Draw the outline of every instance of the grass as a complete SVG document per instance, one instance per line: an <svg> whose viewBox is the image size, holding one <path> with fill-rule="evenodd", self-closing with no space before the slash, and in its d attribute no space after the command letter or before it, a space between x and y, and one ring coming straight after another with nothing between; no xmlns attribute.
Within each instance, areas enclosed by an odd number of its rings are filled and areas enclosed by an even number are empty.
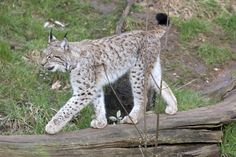
<svg viewBox="0 0 236 157"><path fill-rule="evenodd" d="M192 18L185 20L175 17L174 16L173 21L174 25L178 27L180 40L184 43L183 47L191 46L191 43L195 49L196 43L198 40L199 47L196 52L189 52L195 55L196 53L203 61L207 67L217 64L224 64L233 59L235 59L235 55L229 48L220 46L218 45L223 45L225 43L234 43L236 38L236 13L228 11L227 8L224 8L220 5L218 0L203 0L199 1L195 1L199 5L198 9L191 9L194 13ZM179 106L180 110L185 110L190 108L203 106L208 105L217 100L209 100L199 94L192 91L184 90L180 91L176 90L175 93L179 102ZM221 150L221 157L227 157L236 156L236 123L234 122L222 128L224 135L221 145L219 146ZM206 42L199 42L198 39L199 34L202 34ZM162 101L160 107L160 111L164 113L165 105ZM225 2L226 7L229 7L229 1ZM233 72L233 77L235 76Z"/></svg>
<svg viewBox="0 0 236 157"><path fill-rule="evenodd" d="M221 146L220 144L221 149L222 157L232 157L236 156L236 141L235 143L236 139L236 122L235 122L233 123L232 123L224 127L224 136L222 142Z"/></svg>
<svg viewBox="0 0 236 157"><path fill-rule="evenodd" d="M14 60L14 64L9 62L4 65L1 64L1 74L0 79L1 85L0 92L1 116L6 117L5 121L1 121L1 129L3 132L3 134L19 134L23 133L32 134L38 134L45 133L43 129L45 124L53 115L55 113L54 110L58 110L63 103L70 97L71 93L70 91L56 91L50 90L51 81L45 81L39 78L37 74L38 67L30 65L21 60L17 58ZM53 78L53 76L50 77Z"/></svg>
<svg viewBox="0 0 236 157"><path fill-rule="evenodd" d="M0 134L40 134L44 133L44 126L62 105L70 98L72 93L70 89L64 90L50 90L52 83L59 79L64 86L68 81L68 74L54 73L49 73L41 69L41 67L30 61L24 59L27 54L34 55L32 51L40 52L47 44L47 37L49 30L43 27L44 23L49 19L57 20L69 24L64 30L58 27L52 28L57 38L61 39L65 32L69 32L68 37L70 41L77 41L88 38L91 39L106 36L114 33L116 22L121 12L122 1L117 3L118 8L109 14L104 15L95 9L87 2L74 0L68 2L64 0L56 2L51 0L37 1L25 1L27 0L17 1L11 0L9 1L5 0L0 2L0 53L0 85ZM90 126L91 116L93 113L91 107L87 107L71 123L64 128L64 131L74 130ZM19 49L10 49L14 44L18 45Z"/></svg>
<svg viewBox="0 0 236 157"><path fill-rule="evenodd" d="M10 45L5 42L0 40L0 64L2 62L6 62L11 61L12 57L12 51L10 49Z"/></svg>
<svg viewBox="0 0 236 157"><path fill-rule="evenodd" d="M199 33L204 33L209 31L210 29L210 25L205 21L199 18L195 17L192 18L187 20L182 20L179 18L174 18L174 24L179 28L180 34L180 39L183 41L188 41L195 38Z"/></svg>
<svg viewBox="0 0 236 157"><path fill-rule="evenodd" d="M198 49L198 55L206 64L211 65L218 64L222 64L229 60L233 58L233 54L232 53L229 49L225 48L221 48L214 45L215 44L207 43L203 43Z"/></svg>
<svg viewBox="0 0 236 157"><path fill-rule="evenodd" d="M131 12L139 13L143 11L144 9L144 7L137 3L134 3L131 8Z"/></svg>
<svg viewBox="0 0 236 157"><path fill-rule="evenodd" d="M143 28L144 24L145 26L144 21L141 20L133 17L128 17L130 16L126 17L125 21L124 30L129 31L135 30Z"/></svg>
<svg viewBox="0 0 236 157"><path fill-rule="evenodd" d="M178 107L179 111L183 111L199 107L208 106L208 105L216 103L217 100L207 98L201 95L201 94L189 89L182 89L178 90L174 89L173 91L178 101ZM236 122L234 122L222 128L224 135L222 141L222 142L219 147L220 147L222 157L231 157L236 156ZM156 102L155 109L157 112L157 108L159 113L164 113L165 108L166 106L165 102L161 99L161 103L159 104L158 105L159 102L157 98Z"/></svg>
<svg viewBox="0 0 236 157"><path fill-rule="evenodd" d="M213 104L214 101L215 103L215 100L205 97L199 93L190 89L178 89L172 88L173 91L177 99L178 103L178 111L182 111L199 107L207 106L208 105ZM166 106L165 102L161 99L161 103L159 104L158 98L156 101L156 108L158 105L158 109L160 113L164 113L165 108Z"/></svg>
<svg viewBox="0 0 236 157"><path fill-rule="evenodd" d="M103 37L114 33L115 29L115 25L122 11L123 1L116 2L119 7L110 14L104 15L92 7L87 1L83 0L79 1L75 0L68 1L64 0L58 1L49 0L39 1L34 0L30 1L23 0L19 1L13 0L1 0L0 5L0 69L1 73L0 78L0 134L40 134L44 133L44 126L56 112L71 96L71 90L50 90L52 83L58 80L62 81L63 87L68 81L68 74L54 73L48 73L35 64L24 59L27 54L33 54L33 50L41 51L47 44L47 37L49 29L43 28L43 24L49 19L57 20L69 24L65 29L55 27L53 30L57 38L62 39L65 32L69 32L68 37L70 41L77 41L89 38L90 39ZM186 20L177 20L176 24L180 31L180 39L187 42L195 38L200 33L208 32L210 27L209 23L198 17L193 17L192 19ZM213 102L200 94L188 89L182 89L180 90L174 90L179 103L179 111L208 105ZM226 61L230 55L226 49L226 57L222 56L218 54L216 58L212 57L224 49L213 46L207 43L199 48L199 56L203 58L211 58L205 62L211 64L220 63ZM224 128L225 135L221 147L222 153L229 156L235 156L235 130L236 124L232 123ZM69 131L88 127L93 113L92 108L89 106L63 129L63 131ZM235 36L235 14L230 14L224 18L223 14L216 17L215 22L229 35ZM141 21L128 17L126 20L126 30L132 30L143 25ZM215 1L210 0L208 5L212 6L210 12L215 12ZM143 9L135 4L132 9L135 12L139 12ZM163 101L160 106L163 112L165 105ZM106 3L110 3L110 0L102 0ZM16 44L16 49L10 47ZM211 61L218 57L217 61ZM210 53L216 51L214 55ZM188 75L188 70L184 74Z"/></svg>
<svg viewBox="0 0 236 157"><path fill-rule="evenodd" d="M0 28L1 37L0 38L0 60L1 62L0 67L1 71L0 80L1 85L0 90L0 115L5 118L0 123L1 134L40 134L44 133L44 126L62 105L71 97L71 90L50 90L51 86L54 81L59 80L63 82L68 82L68 74L52 73L48 73L43 70L37 65L31 63L23 59L26 54L30 54L34 50L40 50L46 46L47 40L48 29L43 28L43 24L49 19L59 20L70 25L64 30L58 28L54 28L54 32L58 39L62 38L65 32L69 32L68 37L71 41L91 38L97 38L114 33L116 21L118 21L118 16L117 12L122 12L118 9L107 15L103 15L90 6L87 2L77 1L66 1L56 2L49 0L37 3L33 1L1 1L0 18L1 23ZM93 113L91 107L88 107L63 130L67 131L81 128L88 127ZM134 29L142 24L141 22L128 17L126 23L127 29ZM20 45L20 50L10 49L12 42ZM135 6L133 11L140 11L139 7ZM183 104L187 104L186 100L183 100ZM121 2L119 5L123 5ZM179 99L181 94L180 92Z"/></svg>
<svg viewBox="0 0 236 157"><path fill-rule="evenodd" d="M225 32L226 32L228 37L230 38L228 39L232 39L235 40L236 38L236 13L231 13L223 12L220 16L216 17L215 22L222 27Z"/></svg>
<svg viewBox="0 0 236 157"><path fill-rule="evenodd" d="M184 20L178 17L173 18L173 21L175 25L179 28L180 32L180 39L183 41L189 41L193 39L200 33L212 33L214 30L214 26L215 28L217 24L218 25L223 28L223 30L227 35L230 40L235 40L236 38L236 12L232 12L228 11L228 8L230 4L229 1L225 2L225 6L220 5L219 1L217 0L202 0L198 1L194 1L195 7L194 10L192 7L192 12L191 12L193 16L191 18Z"/></svg>
<svg viewBox="0 0 236 157"><path fill-rule="evenodd" d="M199 7L198 8L198 12L196 14L198 17L211 19L212 18L219 14L223 10L221 6L220 6L218 2L220 1L217 0L202 0L197 2Z"/></svg>

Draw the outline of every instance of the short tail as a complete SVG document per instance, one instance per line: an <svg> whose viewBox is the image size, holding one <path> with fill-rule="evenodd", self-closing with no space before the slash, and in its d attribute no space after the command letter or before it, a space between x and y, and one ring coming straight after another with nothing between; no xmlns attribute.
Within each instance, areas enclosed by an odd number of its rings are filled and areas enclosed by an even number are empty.
<svg viewBox="0 0 236 157"><path fill-rule="evenodd" d="M163 26L169 26L170 22L170 19L166 13L157 13L156 16L157 24Z"/></svg>
<svg viewBox="0 0 236 157"><path fill-rule="evenodd" d="M157 25L158 25L156 29L155 30L157 37L158 38L160 38L165 35L166 32L168 28L167 27L169 26L170 22L170 20L167 14L163 13L157 13L156 15Z"/></svg>

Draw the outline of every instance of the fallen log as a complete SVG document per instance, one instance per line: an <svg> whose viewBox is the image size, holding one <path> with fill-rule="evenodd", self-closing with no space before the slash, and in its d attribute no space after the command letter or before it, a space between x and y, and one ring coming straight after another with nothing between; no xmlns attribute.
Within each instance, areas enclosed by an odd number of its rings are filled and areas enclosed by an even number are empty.
<svg viewBox="0 0 236 157"><path fill-rule="evenodd" d="M143 141L134 126L125 124L119 125L110 125L103 129L92 129L90 128L68 133L60 133L56 135L24 135L4 136L0 136L0 156L23 157L27 156L31 157L40 156L87 156L92 157L101 156L108 157L113 156L118 157L129 156L131 157L142 156L141 150L148 156L154 151L153 147L155 143L156 119L155 115L147 115L147 144L148 148L145 150L143 147ZM193 109L188 111L179 112L175 115L170 116L165 114L160 115L160 122L159 145L155 153L159 156L221 156L217 146L221 141L223 134L220 128L223 124L233 121L236 117L236 92L222 102L211 106ZM143 127L143 122L140 122L137 126L142 133Z"/></svg>
<svg viewBox="0 0 236 157"><path fill-rule="evenodd" d="M31 151L27 151L27 152L22 150L21 152L17 150L15 151L9 151L6 149L3 153L2 151L0 157L43 157L47 156L76 157L84 156L87 157L142 157L142 155L139 148L117 148L95 149L84 149L80 150L75 147L68 148L64 148L56 147L57 146L50 148L50 153L45 152L45 148L35 148L37 149L32 148ZM200 144L196 144L198 145L176 146L159 146L157 150L157 157L184 157L184 156L188 157L192 156L211 157L220 157L218 147L216 144L208 145ZM147 157L149 157L153 155L153 148L147 148L147 152L144 152Z"/></svg>

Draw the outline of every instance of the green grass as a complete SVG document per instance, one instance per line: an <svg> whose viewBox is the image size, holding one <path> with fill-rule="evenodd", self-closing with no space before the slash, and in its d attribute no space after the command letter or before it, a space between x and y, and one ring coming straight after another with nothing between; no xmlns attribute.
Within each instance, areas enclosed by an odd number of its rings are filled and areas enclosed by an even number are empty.
<svg viewBox="0 0 236 157"><path fill-rule="evenodd" d="M139 29L143 28L144 24L145 25L144 21L141 20L133 17L128 17L130 16L126 17L125 21L124 30L126 31L130 31Z"/></svg>
<svg viewBox="0 0 236 157"><path fill-rule="evenodd" d="M217 0L201 0L196 2L199 4L198 11L196 14L198 17L211 19L212 18L219 14L220 14L223 9L219 3L219 1Z"/></svg>
<svg viewBox="0 0 236 157"><path fill-rule="evenodd" d="M41 67L33 62L24 59L26 54L34 55L33 50L39 52L47 46L47 38L49 30L43 27L44 23L49 19L58 20L69 25L64 29L57 27L53 28L54 33L58 39L62 39L65 32L68 32L69 41L77 41L85 39L91 39L106 36L114 33L116 23L121 13L121 9L123 6L123 2L117 2L117 9L109 14L104 15L92 7L88 2L75 0L69 1L64 0L60 1L47 0L41 1L26 1L4 0L0 2L0 63L0 69L1 73L0 78L0 119L0 134L40 134L44 133L44 127L50 119L66 102L72 96L71 89L65 90L50 90L53 81L60 80L63 86L69 81L68 77L68 73L64 74L60 73L49 73L41 69ZM63 131L75 130L89 126L93 112L91 107L86 107L81 114L66 126ZM10 49L12 44L19 45L19 49Z"/></svg>
<svg viewBox="0 0 236 157"><path fill-rule="evenodd" d="M69 41L77 41L89 38L98 38L115 33L115 26L122 12L121 7L118 8L109 14L105 15L94 9L88 2L84 1L73 0L69 1L65 0L58 1L48 0L34 0L30 1L24 0L19 1L13 0L1 0L0 5L0 73L0 134L41 134L45 133L44 128L47 123L56 112L71 96L71 90L50 90L51 86L54 81L58 80L62 81L63 87L68 81L68 73L64 74L58 73L49 73L43 70L36 64L23 59L26 54L32 54L33 50L41 51L47 44L47 36L50 29L43 28L43 24L49 19L57 20L69 24L65 29L55 27L53 30L57 38L62 39L65 32L68 32ZM174 91L178 100L179 111L209 105L212 101L191 90L182 89ZM180 38L184 41L188 41L193 39L200 33L204 33L209 31L208 23L198 18L194 18L186 21L179 20L177 25L180 30ZM73 120L62 130L69 131L89 127L93 110L89 105ZM221 147L223 154L235 154L235 123L224 128L225 135ZM228 33L234 32L234 14L226 18L226 23L216 20L219 25ZM126 30L131 30L144 25L141 21L128 17L126 23ZM18 44L20 49L11 49L12 42ZM134 6L132 11L137 12L143 9L138 6ZM160 106L162 113L165 105L163 101ZM202 50L208 52L210 50L208 46ZM119 1L117 5L124 6L123 2ZM184 75L188 75L189 71L184 71ZM103 0L109 4L110 0ZM203 58L207 55L203 53Z"/></svg>
<svg viewBox="0 0 236 157"><path fill-rule="evenodd" d="M233 54L232 53L229 49L225 48L221 48L214 45L210 43L204 43L199 47L197 52L199 57L207 64L210 65L218 64L222 64L229 60L233 58Z"/></svg>
<svg viewBox="0 0 236 157"><path fill-rule="evenodd" d="M2 62L6 62L11 61L13 56L12 55L13 52L10 50L10 45L9 44L5 42L0 40L0 64Z"/></svg>
<svg viewBox="0 0 236 157"><path fill-rule="evenodd" d="M224 127L224 136L222 140L222 144L220 145L222 156L223 157L235 157L236 155L236 122L232 123Z"/></svg>
<svg viewBox="0 0 236 157"><path fill-rule="evenodd" d="M215 22L222 27L225 32L226 32L228 37L230 38L228 39L234 39L235 41L236 37L236 13L232 13L231 15L231 13L223 12L220 16L216 17Z"/></svg>
<svg viewBox="0 0 236 157"><path fill-rule="evenodd" d="M25 63L18 58L14 60L14 64L9 62L5 64L0 66L1 72L0 81L1 85L0 92L1 97L0 98L1 116L6 117L6 121L2 121L0 127L4 134L19 134L23 133L32 134L39 134L44 133L43 129L46 123L53 115L55 113L52 109L58 110L69 97L70 97L71 93L70 91L56 91L50 90L50 86L51 82L39 78L37 74L38 67ZM53 79L53 76L50 77Z"/></svg>
<svg viewBox="0 0 236 157"><path fill-rule="evenodd" d="M175 17L174 22L176 24L180 31L180 39L183 41L188 41L195 38L199 33L204 33L209 31L210 30L210 26L208 22L205 21L195 17L192 18L185 21Z"/></svg>
<svg viewBox="0 0 236 157"><path fill-rule="evenodd" d="M178 111L182 111L195 108L200 107L206 106L214 103L215 101L215 100L205 97L199 93L190 89L179 89L179 90L172 88L173 91L177 99L178 103ZM156 101L156 105L154 106L158 107L158 109L160 113L164 113L165 107L166 107L166 103L161 99L161 103L159 105L159 98ZM159 95L157 96L159 97Z"/></svg>
<svg viewBox="0 0 236 157"><path fill-rule="evenodd" d="M137 3L134 3L131 8L131 12L139 13L143 11L144 9L144 7Z"/></svg>

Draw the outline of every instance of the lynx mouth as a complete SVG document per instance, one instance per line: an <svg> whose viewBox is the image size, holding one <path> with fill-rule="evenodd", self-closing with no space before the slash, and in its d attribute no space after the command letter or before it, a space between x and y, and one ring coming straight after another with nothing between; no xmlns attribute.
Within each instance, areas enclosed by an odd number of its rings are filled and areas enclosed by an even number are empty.
<svg viewBox="0 0 236 157"><path fill-rule="evenodd" d="M54 66L50 67L46 68L50 71L54 69Z"/></svg>

